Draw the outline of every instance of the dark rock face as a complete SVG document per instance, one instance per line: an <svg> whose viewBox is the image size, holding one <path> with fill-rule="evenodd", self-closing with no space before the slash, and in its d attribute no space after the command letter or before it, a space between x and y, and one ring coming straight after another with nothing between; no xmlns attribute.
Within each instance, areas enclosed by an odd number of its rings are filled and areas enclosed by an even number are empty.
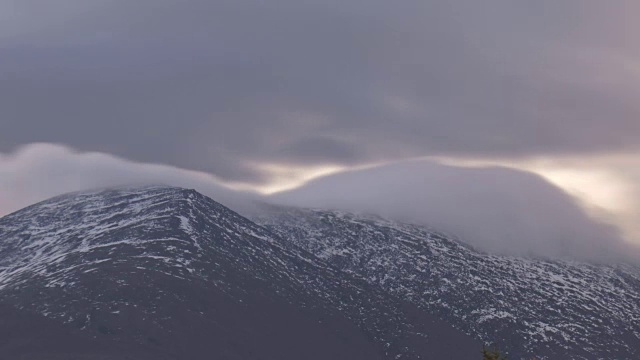
<svg viewBox="0 0 640 360"><path fill-rule="evenodd" d="M26 312L7 305L0 305L0 357L4 359L23 360L104 360L141 359L139 360L164 359L162 355L154 350L132 342L113 343L107 340L94 337L89 333L68 327L56 321L37 314Z"/></svg>
<svg viewBox="0 0 640 360"><path fill-rule="evenodd" d="M503 349L508 350L511 358L538 356L551 359L640 359L640 268L630 265L599 265L575 262L539 260L483 254L448 237L423 227L398 223L370 216L361 216L342 212L269 207L265 213L254 220L345 272L359 276L370 284L378 286L451 324L468 334L487 342L498 342Z"/></svg>
<svg viewBox="0 0 640 360"><path fill-rule="evenodd" d="M162 187L145 187L65 195L35 205L0 219L0 303L34 315L25 318L25 330L12 341L27 343L36 341L27 330L45 320L55 332L68 339L46 350L49 358L102 359L120 358L151 359L426 359L433 358L460 359L477 357L480 343L410 303L396 299L377 286L343 271L195 191ZM11 358L38 359L28 356L25 347L10 347ZM99 345L94 353L82 353L82 344Z"/></svg>

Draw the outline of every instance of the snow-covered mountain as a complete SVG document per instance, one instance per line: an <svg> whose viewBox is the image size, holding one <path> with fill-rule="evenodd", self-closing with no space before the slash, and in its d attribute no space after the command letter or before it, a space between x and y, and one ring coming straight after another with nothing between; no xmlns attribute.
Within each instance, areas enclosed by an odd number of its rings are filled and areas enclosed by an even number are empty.
<svg viewBox="0 0 640 360"><path fill-rule="evenodd" d="M551 359L640 359L640 268L633 265L601 265L579 262L541 260L484 254L432 229L368 216L335 211L266 206L251 220L192 190L166 187L137 187L69 194L40 203L0 219L0 325L4 326L0 352L13 358L38 359L321 359L475 359L482 342L496 342L510 354L510 360L536 355Z"/></svg>
<svg viewBox="0 0 640 360"><path fill-rule="evenodd" d="M145 187L107 190L64 195L29 207L0 219L0 304L17 308L20 312L49 319L24 320L38 329L41 321L62 326L75 336L113 346L134 359L382 359L474 358L478 353L480 343L412 304L394 297L381 288L344 271L303 249L294 242L284 239L195 191L164 187ZM45 348L27 358L107 359L106 354L82 352L61 344ZM35 342L25 330L4 355L14 358L36 350L26 344Z"/></svg>
<svg viewBox="0 0 640 360"><path fill-rule="evenodd" d="M633 265L599 265L579 262L538 260L481 253L445 235L424 227L390 221L373 216L352 214L343 212L266 206L264 213L255 216L254 220L338 268L408 301L450 323L462 331L486 342L496 342L509 353L512 360L536 355L552 359L640 359L640 268Z"/></svg>

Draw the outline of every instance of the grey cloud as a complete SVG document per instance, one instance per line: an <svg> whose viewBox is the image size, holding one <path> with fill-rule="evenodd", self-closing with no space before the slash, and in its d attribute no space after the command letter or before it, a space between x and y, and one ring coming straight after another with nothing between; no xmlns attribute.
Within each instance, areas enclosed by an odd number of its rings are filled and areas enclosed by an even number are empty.
<svg viewBox="0 0 640 360"><path fill-rule="evenodd" d="M506 168L463 168L447 166L427 161L413 161L342 173L316 180L298 189L271 196L269 200L289 205L338 209L382 215L411 223L423 224L440 231L445 231L482 250L501 253L558 258L576 258L605 261L631 259L640 254L639 249L624 242L616 228L590 218L578 204L576 200L536 175Z"/></svg>
<svg viewBox="0 0 640 360"><path fill-rule="evenodd" d="M334 161L334 159L345 159L342 161L347 161L358 157L357 152L357 148L351 144L346 143L339 140L328 137L310 137L304 138L288 145L280 150L279 155L281 154L285 160L290 159L294 161L308 162L327 163Z"/></svg>
<svg viewBox="0 0 640 360"><path fill-rule="evenodd" d="M157 162L213 173L227 180L263 183L269 178L249 165L256 162L303 164L353 164L426 155L500 156L504 157L628 150L638 151L640 107L634 97L640 90L637 79L638 38L629 36L640 30L629 14L638 13L640 6L635 0L606 3L598 1L404 1L400 2L351 0L341 1L208 1L108 0L98 1L60 0L55 7L41 9L47 1L25 0L18 3L16 12L4 12L0 40L0 151L6 152L29 142L61 142L83 150L102 151L138 161ZM0 11L8 4L0 0Z"/></svg>

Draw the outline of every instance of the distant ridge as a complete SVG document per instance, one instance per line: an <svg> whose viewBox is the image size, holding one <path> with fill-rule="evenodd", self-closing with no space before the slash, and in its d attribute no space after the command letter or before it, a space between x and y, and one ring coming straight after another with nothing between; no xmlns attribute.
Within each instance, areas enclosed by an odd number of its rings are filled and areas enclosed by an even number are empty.
<svg viewBox="0 0 640 360"><path fill-rule="evenodd" d="M537 355L550 359L640 359L640 267L626 264L603 265L574 261L549 261L482 253L454 239L426 227L400 223L375 216L358 215L342 211L311 210L266 205L261 215L255 216L253 220L347 273L356 274L370 283L412 303L469 334L488 343L495 342L510 353L509 358L530 358Z"/></svg>

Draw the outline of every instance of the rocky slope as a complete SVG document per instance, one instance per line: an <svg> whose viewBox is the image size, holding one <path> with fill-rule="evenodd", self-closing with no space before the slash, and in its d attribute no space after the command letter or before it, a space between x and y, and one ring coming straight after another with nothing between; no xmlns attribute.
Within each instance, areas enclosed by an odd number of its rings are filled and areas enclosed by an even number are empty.
<svg viewBox="0 0 640 360"><path fill-rule="evenodd" d="M538 260L481 253L447 236L423 227L399 223L372 216L355 215L343 212L266 206L265 211L254 220L340 269L404 299L450 323L462 331L486 342L497 342L515 358L538 356L551 359L640 359L640 267L629 265L600 265L578 262Z"/></svg>
<svg viewBox="0 0 640 360"><path fill-rule="evenodd" d="M398 300L381 289L343 271L195 191L163 187L143 187L70 194L39 203L0 219L0 303L33 314L40 314L75 334L115 347L140 359L381 359L474 358L481 344L410 303ZM51 357L77 350L62 345L50 353ZM12 359L25 355L25 346L11 347ZM34 343L29 330L17 342ZM102 357L79 353L77 359L97 359ZM38 320L26 320L24 326L38 328Z"/></svg>

